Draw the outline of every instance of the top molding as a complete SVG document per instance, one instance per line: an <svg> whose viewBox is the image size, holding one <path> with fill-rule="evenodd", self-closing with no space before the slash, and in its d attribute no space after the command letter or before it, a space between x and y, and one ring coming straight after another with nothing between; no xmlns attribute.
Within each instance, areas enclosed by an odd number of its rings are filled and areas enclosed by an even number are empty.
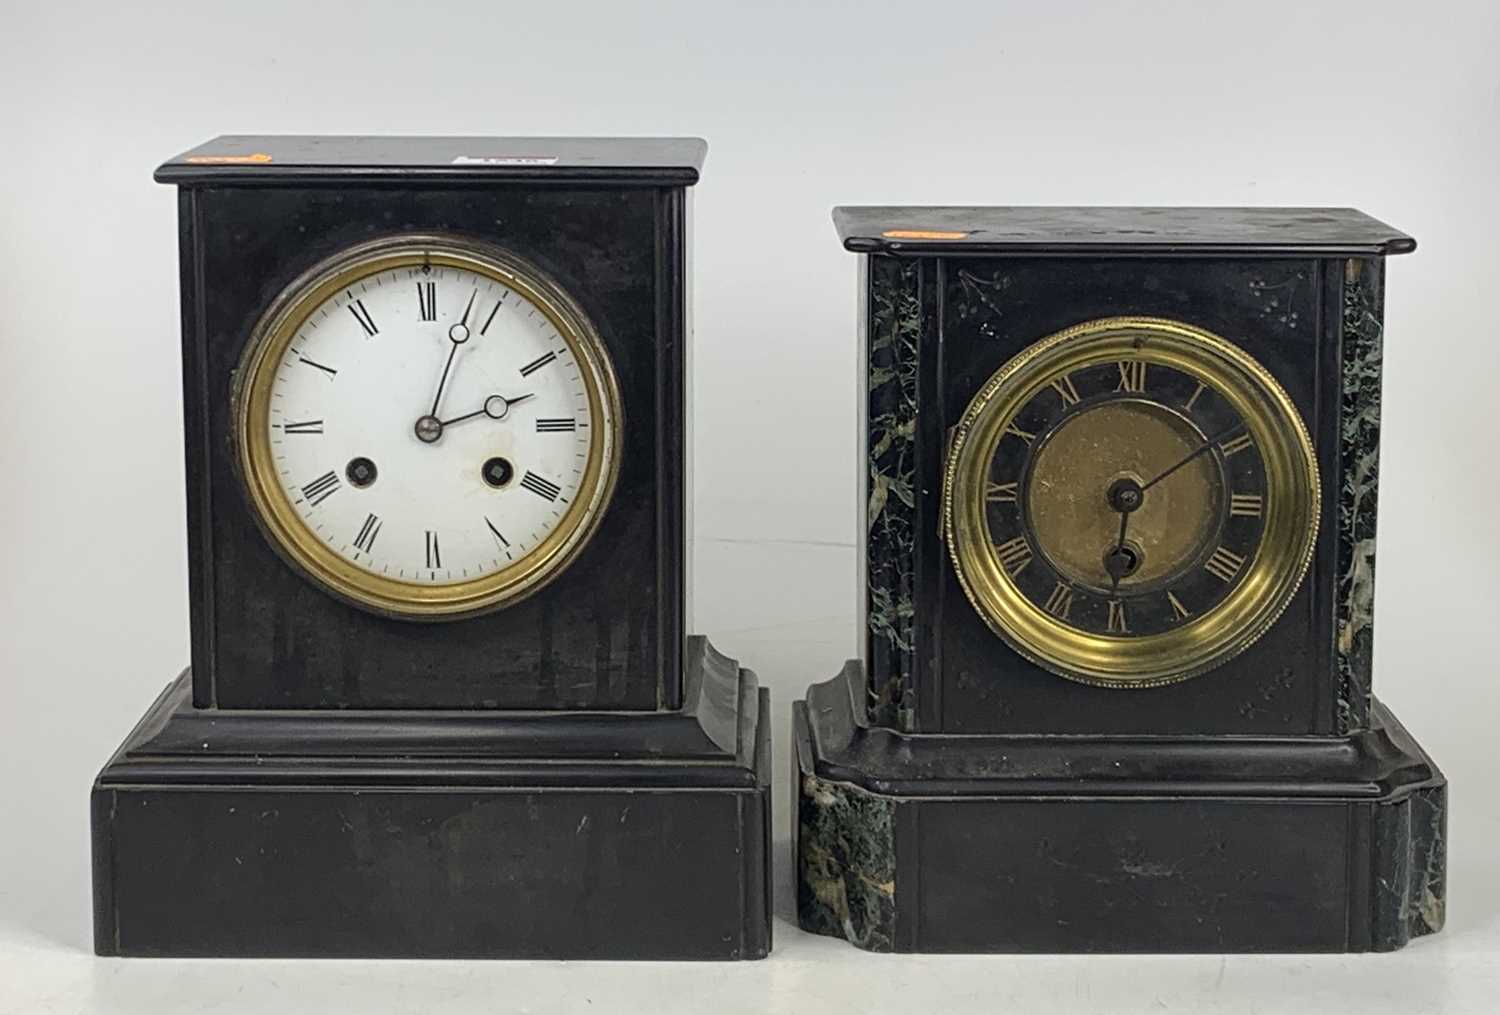
<svg viewBox="0 0 1500 1015"><path fill-rule="evenodd" d="M843 244L848 251L906 256L957 255L1030 256L1284 257L1383 256L1413 252L1415 239L1353 208L1113 207L1019 207L847 206L835 208L833 218Z"/></svg>
<svg viewBox="0 0 1500 1015"><path fill-rule="evenodd" d="M172 158L156 170L155 181L186 186L415 181L462 183L530 182L668 186L690 186L697 183L708 145L701 138L535 138L264 135L223 135Z"/></svg>

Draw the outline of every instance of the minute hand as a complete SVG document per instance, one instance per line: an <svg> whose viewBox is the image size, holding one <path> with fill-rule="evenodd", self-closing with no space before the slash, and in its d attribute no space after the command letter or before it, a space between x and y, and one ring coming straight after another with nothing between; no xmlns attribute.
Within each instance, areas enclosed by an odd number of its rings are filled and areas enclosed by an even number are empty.
<svg viewBox="0 0 1500 1015"><path fill-rule="evenodd" d="M1241 421L1209 438L1189 454L1142 486L1142 492L1149 489L1174 473L1223 440L1245 427L1245 422Z"/></svg>
<svg viewBox="0 0 1500 1015"><path fill-rule="evenodd" d="M469 340L470 336L467 320L472 309L477 292L476 288L465 308L461 320L450 327L448 333L450 348L429 415L436 417L456 354L460 346Z"/></svg>

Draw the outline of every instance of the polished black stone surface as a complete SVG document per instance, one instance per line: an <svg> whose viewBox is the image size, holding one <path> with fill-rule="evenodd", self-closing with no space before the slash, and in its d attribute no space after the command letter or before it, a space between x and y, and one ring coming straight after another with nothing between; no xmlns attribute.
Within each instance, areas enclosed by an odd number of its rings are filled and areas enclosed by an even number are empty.
<svg viewBox="0 0 1500 1015"><path fill-rule="evenodd" d="M192 657L196 703L231 708L651 708L678 704L687 509L683 444L686 388L686 191L681 187L535 187L522 180L466 186L408 180L400 188L364 183L330 186L297 181L277 186L183 185L179 191L183 355ZM258 527L233 456L233 379L249 335L273 298L296 277L324 258L358 242L409 231L452 235L500 245L546 272L579 303L600 334L619 381L624 420L619 477L598 530L569 567L538 593L501 611L437 625L380 617L336 600L287 564Z"/></svg>
<svg viewBox="0 0 1500 1015"><path fill-rule="evenodd" d="M989 254L1236 256L1375 256L1410 252L1416 248L1414 239L1357 210L1348 208L1286 208L1152 207L847 206L835 209L834 218L842 243L852 252L918 255Z"/></svg>
<svg viewBox="0 0 1500 1015"><path fill-rule="evenodd" d="M192 707L187 673L169 686L97 778L92 795L96 951L103 955L208 956L740 959L764 956L770 949L770 733L768 697L752 674L695 637L688 645L685 707L671 712L607 713L236 711Z"/></svg>
<svg viewBox="0 0 1500 1015"><path fill-rule="evenodd" d="M863 667L852 661L837 678L811 687L806 701L793 704L798 910L801 927L877 951L978 952L1090 952L1387 951L1442 928L1445 908L1446 780L1389 711L1375 702L1370 728L1348 737L1123 737L908 734L870 723L866 717Z"/></svg>
<svg viewBox="0 0 1500 1015"><path fill-rule="evenodd" d="M871 258L916 267L930 309L915 322L916 372L920 401L911 456L916 538L905 558L913 576L913 704L922 730L960 732L1149 733L1332 733L1338 729L1339 677L1332 663L1337 636L1333 599L1340 529L1336 511L1341 417L1344 261L1326 259L1115 257L982 257L966 255L942 258ZM964 595L940 537L942 474L947 434L987 378L1034 341L1082 321L1120 315L1164 317L1205 328L1244 349L1272 374L1289 395L1315 442L1324 490L1319 534L1308 573L1275 626L1237 657L1194 679L1136 693L1066 681L1004 648ZM874 576L893 566L877 553L871 536L869 572ZM870 653L873 687L881 686L880 656Z"/></svg>
<svg viewBox="0 0 1500 1015"><path fill-rule="evenodd" d="M651 138L226 135L215 138L167 161L157 170L157 181L182 184L329 181L339 183L362 181L412 182L416 180L481 183L523 180L534 183L575 184L582 182L687 185L696 183L706 155L706 143L697 137Z"/></svg>
<svg viewBox="0 0 1500 1015"><path fill-rule="evenodd" d="M1366 302L1379 299L1379 269L1359 260L1251 258L1243 259L985 257L966 254L946 258L866 257L861 312L866 456L863 615L872 706L882 721L903 729L957 732L1068 732L1329 733L1343 731L1347 680L1331 665L1340 642L1337 613L1355 611L1357 632L1369 632L1369 608L1347 605L1368 596L1374 541L1347 527L1374 523L1372 407L1378 412L1378 348L1365 337L1379 320L1361 313L1356 332L1345 309L1348 265L1356 265ZM1324 493L1319 539L1309 574L1278 624L1242 656L1196 679L1134 695L1063 681L1006 649L977 615L956 580L942 537L941 494L947 437L973 395L992 373L1038 338L1084 320L1125 313L1186 320L1220 334L1253 355L1283 384L1315 437ZM1359 475L1359 512L1338 510L1343 475ZM1357 454L1335 435L1362 419ZM1369 559L1340 564L1340 552L1353 539ZM1336 581L1356 563L1359 581Z"/></svg>

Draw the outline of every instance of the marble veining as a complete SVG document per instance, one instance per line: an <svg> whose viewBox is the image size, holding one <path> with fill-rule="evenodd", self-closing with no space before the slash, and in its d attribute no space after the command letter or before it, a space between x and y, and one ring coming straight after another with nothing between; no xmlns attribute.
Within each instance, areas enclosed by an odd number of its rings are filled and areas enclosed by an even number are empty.
<svg viewBox="0 0 1500 1015"><path fill-rule="evenodd" d="M1339 733L1361 728L1368 722L1371 679L1382 354L1383 264L1377 259L1347 261L1342 293L1340 452L1337 549L1337 653L1339 684L1336 721Z"/></svg>
<svg viewBox="0 0 1500 1015"><path fill-rule="evenodd" d="M1376 806L1372 949L1382 951L1403 947L1411 938L1438 932L1444 926L1446 903L1446 786L1441 784L1417 789L1398 802Z"/></svg>
<svg viewBox="0 0 1500 1015"><path fill-rule="evenodd" d="M893 951L895 912L895 864L893 829L894 801L803 772L799 784L797 882L799 925L807 931L846 939L857 946L872 951Z"/></svg>
<svg viewBox="0 0 1500 1015"><path fill-rule="evenodd" d="M1407 927L1411 936L1440 932L1445 922L1446 894L1446 787L1436 787L1413 794L1411 806L1411 816L1413 847L1413 866L1407 913Z"/></svg>
<svg viewBox="0 0 1500 1015"><path fill-rule="evenodd" d="M914 668L915 442L920 314L920 265L917 261L875 256L869 265L870 308L867 356L868 427L867 432L868 489L866 545L871 720L907 730L915 717L912 678Z"/></svg>

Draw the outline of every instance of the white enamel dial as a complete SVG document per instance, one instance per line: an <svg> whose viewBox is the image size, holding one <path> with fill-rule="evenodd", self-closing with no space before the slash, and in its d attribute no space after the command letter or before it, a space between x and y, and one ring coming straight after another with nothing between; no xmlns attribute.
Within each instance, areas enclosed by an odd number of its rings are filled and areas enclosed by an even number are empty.
<svg viewBox="0 0 1500 1015"><path fill-rule="evenodd" d="M242 398L248 479L269 502L262 508L272 534L296 561L343 595L390 612L440 615L471 612L529 591L562 565L592 529L613 476L619 406L607 360L592 329L556 286L510 257L414 239L356 253L290 290L279 320L271 323Z"/></svg>

